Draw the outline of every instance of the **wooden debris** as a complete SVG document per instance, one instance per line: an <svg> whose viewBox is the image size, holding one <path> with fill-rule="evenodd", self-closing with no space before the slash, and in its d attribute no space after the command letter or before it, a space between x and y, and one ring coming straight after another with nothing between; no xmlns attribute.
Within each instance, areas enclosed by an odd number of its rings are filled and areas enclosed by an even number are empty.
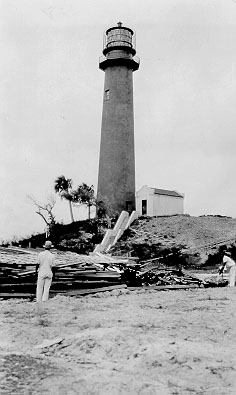
<svg viewBox="0 0 236 395"><path fill-rule="evenodd" d="M181 286L188 286L194 284L198 286L203 285L203 281L195 277L188 275L180 269L174 269L166 268L165 270L161 268L157 268L153 269L147 270L143 272L139 272L137 275L137 279L142 285L146 285L153 286L153 285L160 286L165 286L169 285L171 286L176 285Z"/></svg>
<svg viewBox="0 0 236 395"><path fill-rule="evenodd" d="M94 253L90 255L81 255L70 252L54 251L57 263L55 276L50 291L54 295L60 293L64 295L77 296L114 289L130 286L159 287L158 289L185 289L193 287L207 286L211 286L201 279L189 274L185 270L172 267L168 267L161 263L158 258L154 258L145 262L141 265L137 261L137 257L116 257L99 253ZM22 249L0 248L0 298L35 298L37 276L35 270L38 251L34 251L29 253ZM154 267L147 269L150 262L154 263Z"/></svg>
<svg viewBox="0 0 236 395"><path fill-rule="evenodd" d="M117 259L110 256L106 257L102 254L90 256L84 255L79 255L75 253L54 251L57 263L55 276L51 287L50 292L55 293L61 293L66 294L68 290L78 292L80 288L84 292L84 288L93 289L93 293L96 287L100 290L104 285L113 287L121 284L121 271L119 268L121 262L128 262L128 259ZM0 248L0 298L15 297L32 298L36 288L37 275L35 271L38 251L30 254L24 254L24 250L20 249L19 254L17 249Z"/></svg>

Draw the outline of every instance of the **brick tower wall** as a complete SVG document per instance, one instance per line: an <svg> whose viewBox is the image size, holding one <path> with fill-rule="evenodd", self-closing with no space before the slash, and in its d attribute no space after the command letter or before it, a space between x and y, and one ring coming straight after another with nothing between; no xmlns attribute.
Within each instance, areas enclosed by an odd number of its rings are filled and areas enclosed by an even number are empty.
<svg viewBox="0 0 236 395"><path fill-rule="evenodd" d="M105 69L105 75L103 107L99 169L98 182L98 196L109 202L109 206L115 211L127 210L127 202L132 202L128 209L135 210L135 165L134 142L134 126L133 103L133 71L125 65L113 65Z"/></svg>

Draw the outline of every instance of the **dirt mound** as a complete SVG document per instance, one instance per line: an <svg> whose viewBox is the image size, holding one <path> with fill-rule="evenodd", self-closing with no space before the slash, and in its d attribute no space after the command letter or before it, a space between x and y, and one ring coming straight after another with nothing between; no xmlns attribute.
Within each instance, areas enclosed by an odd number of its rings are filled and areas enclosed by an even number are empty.
<svg viewBox="0 0 236 395"><path fill-rule="evenodd" d="M159 255L167 255L170 253L183 257L186 263L201 264L206 263L209 258L209 254L214 254L218 252L220 246L225 245L231 246L235 243L236 237L236 219L228 217L216 216L208 216L192 217L188 215L174 215L176 216L154 217L141 217L132 224L112 250L112 254L127 254L137 256L142 260L155 258Z"/></svg>

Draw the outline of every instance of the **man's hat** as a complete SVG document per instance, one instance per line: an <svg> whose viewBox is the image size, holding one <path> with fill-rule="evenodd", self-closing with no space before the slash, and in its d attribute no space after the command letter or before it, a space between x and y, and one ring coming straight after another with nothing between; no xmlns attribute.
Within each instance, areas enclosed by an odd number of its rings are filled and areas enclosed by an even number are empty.
<svg viewBox="0 0 236 395"><path fill-rule="evenodd" d="M231 252L230 252L226 250L225 252L224 250L224 254L230 257L231 257Z"/></svg>
<svg viewBox="0 0 236 395"><path fill-rule="evenodd" d="M45 243L45 245L43 246L45 249L49 249L55 247L53 246L51 241L47 240Z"/></svg>

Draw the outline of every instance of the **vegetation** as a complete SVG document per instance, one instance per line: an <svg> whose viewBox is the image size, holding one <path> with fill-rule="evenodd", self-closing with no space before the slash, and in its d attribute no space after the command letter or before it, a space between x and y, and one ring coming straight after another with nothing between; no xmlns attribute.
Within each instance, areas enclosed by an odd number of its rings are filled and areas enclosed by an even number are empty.
<svg viewBox="0 0 236 395"><path fill-rule="evenodd" d="M72 179L68 178L66 179L64 175L60 175L55 181L54 188L55 192L59 194L61 198L66 200L69 202L71 221L74 222L74 218L73 214L72 205L76 206L85 205L88 209L88 219L91 219L91 207L93 206L97 207L97 205L101 205L103 203L97 201L95 196L94 187L93 185L90 186L83 182L82 184L78 185L76 189L71 188L73 184Z"/></svg>
<svg viewBox="0 0 236 395"><path fill-rule="evenodd" d="M96 199L93 185L90 186L84 182L77 186L77 188L73 189L73 182L71 178L66 178L63 174L55 179L54 186L54 191L63 199L68 201L70 211L71 223L66 225L57 223L54 211L56 200L55 195L50 195L44 203L40 202L31 195L26 196L33 204L36 210L36 214L40 216L43 221L46 225L46 232L32 235L28 237L22 238L15 236L10 240L2 241L1 246L6 246L10 245L25 247L31 246L32 248L41 247L44 243L46 238L50 239L57 248L63 250L69 250L85 254L93 251L96 244L100 243L107 228L111 226L111 220L108 216L109 209L107 204L100 199ZM73 211L73 206L78 207L84 205L88 208L88 220L80 221L75 221ZM96 217L91 220L91 208L96 206Z"/></svg>
<svg viewBox="0 0 236 395"><path fill-rule="evenodd" d="M77 189L72 191L72 195L73 203L87 206L88 210L88 219L91 219L91 207L94 206L96 207L97 203L95 196L94 190L94 186L89 186L85 183L83 183L77 187Z"/></svg>
<svg viewBox="0 0 236 395"><path fill-rule="evenodd" d="M56 222L55 216L53 212L54 207L56 203L56 199L52 194L45 203L41 203L36 200L32 195L28 195L28 199L32 201L36 208L36 214L38 214L43 220L47 226L49 232L55 226Z"/></svg>
<svg viewBox="0 0 236 395"><path fill-rule="evenodd" d="M71 221L74 222L74 219L72 207L73 196L72 189L72 180L68 178L67 180L64 175L60 175L55 181L54 188L55 192L59 194L61 198L67 200L69 203L69 207L70 211Z"/></svg>
<svg viewBox="0 0 236 395"><path fill-rule="evenodd" d="M106 220L96 219L95 218L90 220L76 221L66 225L60 224L55 224L49 236L55 247L59 250L67 251L71 251L82 254L88 254L94 250L96 244L100 243L107 229L107 224ZM10 244L17 246L24 248L31 246L31 248L41 248L45 242L46 238L45 232L44 233L36 234L26 238L18 239ZM2 246L8 246L10 243L3 243Z"/></svg>

